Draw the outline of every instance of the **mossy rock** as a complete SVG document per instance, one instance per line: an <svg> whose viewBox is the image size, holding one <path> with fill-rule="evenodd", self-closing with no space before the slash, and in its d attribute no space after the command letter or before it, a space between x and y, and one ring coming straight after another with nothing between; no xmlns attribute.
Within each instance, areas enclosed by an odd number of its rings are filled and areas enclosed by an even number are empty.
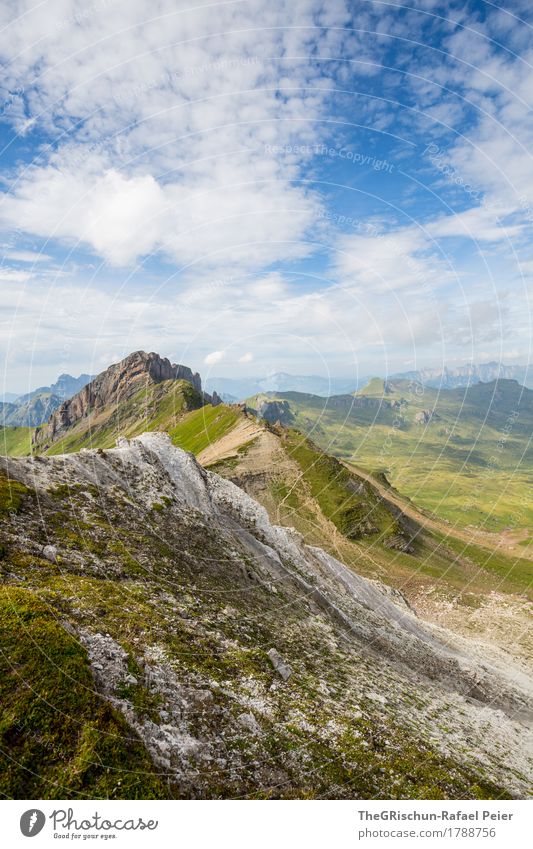
<svg viewBox="0 0 533 849"><path fill-rule="evenodd" d="M24 499L30 492L29 488L18 481L9 478L4 475L0 475L0 515L5 516L19 511L23 503Z"/></svg>

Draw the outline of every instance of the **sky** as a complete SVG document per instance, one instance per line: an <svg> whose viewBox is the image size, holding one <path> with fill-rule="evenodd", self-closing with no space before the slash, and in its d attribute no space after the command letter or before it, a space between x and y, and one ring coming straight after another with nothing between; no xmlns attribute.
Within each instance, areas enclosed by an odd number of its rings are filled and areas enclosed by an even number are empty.
<svg viewBox="0 0 533 849"><path fill-rule="evenodd" d="M423 367L487 361L530 362L533 261L533 10L528 0L497 2L338 0L86 0L3 0L0 9L0 323L1 391L21 392L50 383L61 373L97 373L136 349L152 350L209 375L263 375L279 371L337 377L390 373Z"/></svg>

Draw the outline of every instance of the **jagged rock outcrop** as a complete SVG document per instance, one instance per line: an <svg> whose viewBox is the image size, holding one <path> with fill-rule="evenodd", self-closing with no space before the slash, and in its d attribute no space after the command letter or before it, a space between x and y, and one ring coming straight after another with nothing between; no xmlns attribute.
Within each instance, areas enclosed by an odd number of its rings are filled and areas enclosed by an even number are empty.
<svg viewBox="0 0 533 849"><path fill-rule="evenodd" d="M186 380L200 393L202 389L200 375L184 365L175 364L153 352L136 351L116 364L112 365L86 385L75 395L63 403L53 414L47 424L36 432L34 442L37 446L48 445L62 433L90 414L96 415L107 407L114 406L126 400L147 385L159 383L166 380Z"/></svg>
<svg viewBox="0 0 533 849"><path fill-rule="evenodd" d="M285 400L271 400L265 397L263 398L259 397L257 407L257 415L273 425L278 422L284 425L288 425L292 423L294 419L289 402Z"/></svg>
<svg viewBox="0 0 533 849"><path fill-rule="evenodd" d="M224 403L224 401L218 394L215 389L212 394L210 394L204 391L203 394L203 398L205 403L210 405L214 407Z"/></svg>
<svg viewBox="0 0 533 849"><path fill-rule="evenodd" d="M428 424L432 421L439 418L438 414L435 413L435 411L424 409L415 415L414 419L414 423L423 425Z"/></svg>

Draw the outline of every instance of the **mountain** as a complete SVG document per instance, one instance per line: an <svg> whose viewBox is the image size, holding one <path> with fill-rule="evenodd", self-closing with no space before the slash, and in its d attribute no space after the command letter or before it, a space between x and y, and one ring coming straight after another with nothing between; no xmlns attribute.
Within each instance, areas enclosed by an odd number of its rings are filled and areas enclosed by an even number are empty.
<svg viewBox="0 0 533 849"><path fill-rule="evenodd" d="M205 382L208 390L217 389L225 400L241 401L252 395L265 392L296 391L310 393L325 397L338 393L354 391L365 382L365 378L326 378L314 375L293 375L282 372L277 372L264 377L239 378L210 377Z"/></svg>
<svg viewBox="0 0 533 849"><path fill-rule="evenodd" d="M82 374L76 378L66 373L59 376L56 382L49 387L50 392L63 400L67 400L77 393L86 385L94 379L94 375Z"/></svg>
<svg viewBox="0 0 533 849"><path fill-rule="evenodd" d="M384 472L393 485L420 506L459 526L476 525L490 531L515 530L532 527L533 507L529 498L533 460L531 437L533 430L533 392L506 378L459 389L439 390L406 380L382 380L376 378L356 394L336 396L326 399L303 393L270 393L267 398L255 396L248 400L248 405L270 421L279 418L278 412L282 404L284 420L310 436L325 450L363 469Z"/></svg>
<svg viewBox="0 0 533 849"><path fill-rule="evenodd" d="M395 489L381 469L374 474L316 445L325 412L348 421L379 422L387 429L401 416L405 433L432 433L458 405L461 392L449 397L430 389L411 400L408 383L372 381L363 393L326 399L308 394L260 395L268 420L256 417L246 405L227 405L203 392L199 374L141 350L101 373L38 428L3 428L5 453L26 454L33 433L32 456L0 459L0 562L4 599L0 607L3 652L0 791L7 797L41 798L57 789L57 795L120 798L303 797L468 798L525 797L528 763L525 742L531 719L527 626L532 567L524 545L498 546L494 536L453 527L417 507ZM523 389L503 380L497 387L473 386L461 404L479 428L490 395L490 425L502 430ZM301 433L302 405L316 419L313 440ZM528 427L527 403L514 418L518 436ZM61 762L49 753L60 747Z"/></svg>
<svg viewBox="0 0 533 849"><path fill-rule="evenodd" d="M157 354L137 351L105 370L57 409L46 424L36 430L34 437L35 448L40 451L50 449L56 453L90 445L97 447L113 445L118 435L132 435L145 429L158 428L168 425L183 409L201 406L204 402L200 376L186 366L174 364Z"/></svg>
<svg viewBox="0 0 533 849"><path fill-rule="evenodd" d="M390 380L404 380L416 382L433 388L455 388L468 386L481 382L489 382L500 379L511 379L533 390L533 368L522 365L508 365L496 362L490 362L483 364L472 364L451 368L429 368L391 375Z"/></svg>
<svg viewBox="0 0 533 849"><path fill-rule="evenodd" d="M511 656L482 655L478 644L419 618L399 592L376 580L368 580L327 550L308 543L298 531L273 523L265 507L230 480L206 469L162 433L148 433L109 449L46 457L1 459L2 597L0 604L2 724L0 791L8 798L431 798L522 798L527 792L531 684ZM311 506L323 495L322 476L334 481L341 468L292 431L272 430L238 410L211 408L208 439L200 426L202 409L183 414L180 438L202 440L212 462L229 464L243 485L271 489L263 472L277 452L293 459L283 472L286 488L271 495L298 513L297 500L307 491ZM372 486L367 488L347 471L340 484L346 494L371 499ZM341 506L331 492L323 519L326 541ZM409 560L410 554L389 552L389 556Z"/></svg>
<svg viewBox="0 0 533 849"><path fill-rule="evenodd" d="M61 404L61 398L46 391L43 391L20 397L15 404L6 405L2 405L0 412L2 417L2 421L5 426L18 427L34 427L41 424L46 421Z"/></svg>
<svg viewBox="0 0 533 849"><path fill-rule="evenodd" d="M62 374L55 383L48 387L39 387L31 392L19 396L13 395L12 402L0 404L0 413L2 424L8 427L35 427L46 422L55 411L61 406L62 402L78 392L92 379L90 375L82 374L77 379L67 374Z"/></svg>

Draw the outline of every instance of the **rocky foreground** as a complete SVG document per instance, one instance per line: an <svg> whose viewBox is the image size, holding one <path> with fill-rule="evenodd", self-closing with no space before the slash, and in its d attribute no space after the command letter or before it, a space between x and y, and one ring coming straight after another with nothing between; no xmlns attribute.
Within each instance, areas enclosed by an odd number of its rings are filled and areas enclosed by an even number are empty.
<svg viewBox="0 0 533 849"><path fill-rule="evenodd" d="M2 567L4 651L3 778L0 789L6 796L221 797L504 798L527 796L532 763L529 733L532 715L531 685L518 669L489 667L475 646L419 620L399 593L362 577L319 548L307 546L296 531L272 525L264 508L231 482L203 469L191 455L173 446L164 433L151 433L120 442L117 448L51 457L3 458ZM80 706L63 692L67 659L79 658ZM49 672L29 679L36 657ZM100 752L102 738L117 740L117 748ZM84 717L89 696L97 706Z"/></svg>

